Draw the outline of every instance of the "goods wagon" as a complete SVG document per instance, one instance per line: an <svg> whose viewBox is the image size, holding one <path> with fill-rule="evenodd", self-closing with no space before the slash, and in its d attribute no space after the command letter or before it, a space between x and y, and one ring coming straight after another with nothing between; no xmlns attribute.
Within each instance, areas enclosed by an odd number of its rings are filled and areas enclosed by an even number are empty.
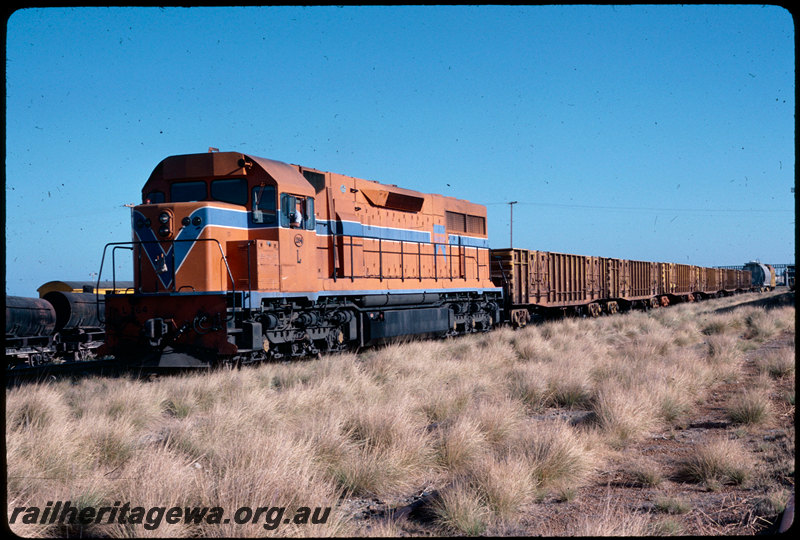
<svg viewBox="0 0 800 540"><path fill-rule="evenodd" d="M491 249L493 282L504 289L508 319L516 324L525 324L534 316L544 316L553 310L568 311L578 314L596 316L603 312L613 313L633 307L654 307L657 302L658 286L657 263L529 250L515 249Z"/></svg>
<svg viewBox="0 0 800 540"><path fill-rule="evenodd" d="M669 300L678 300L683 299L694 300L694 294L698 289L698 281L696 268L689 265L677 263L658 263L660 275L660 293ZM664 301L662 298L662 305Z"/></svg>
<svg viewBox="0 0 800 540"><path fill-rule="evenodd" d="M739 278L739 271L732 269L723 269L723 284L722 289L726 291L734 291L738 288Z"/></svg>
<svg viewBox="0 0 800 540"><path fill-rule="evenodd" d="M491 250L492 261L491 277L496 286L504 287L507 312L510 319L518 324L526 324L537 309L546 310L550 308L571 308L578 313L591 313L601 309L598 303L602 298L604 284L601 283L601 258L550 252L519 249Z"/></svg>
<svg viewBox="0 0 800 540"><path fill-rule="evenodd" d="M614 291L609 291L608 297L617 297L621 300L631 303L641 302L643 306L646 304L655 307L655 297L658 293L658 264L653 262L626 260L619 260L623 269L622 276L622 286L619 293L614 293Z"/></svg>
<svg viewBox="0 0 800 540"><path fill-rule="evenodd" d="M654 296L657 292L657 263L600 257L602 297L608 301L608 312L613 313L621 309L627 309L635 304L645 307L654 305Z"/></svg>
<svg viewBox="0 0 800 540"><path fill-rule="evenodd" d="M724 278L724 270L717 268L704 268L705 277L706 291L712 291L714 292L722 290Z"/></svg>
<svg viewBox="0 0 800 540"><path fill-rule="evenodd" d="M499 321L503 291L491 281L485 207L461 199L403 189L396 186L233 152L170 156L157 165L142 189L142 203L132 208L133 241L107 244L103 258L119 249L132 250L135 281L132 294L106 294L106 345L101 352L161 365L206 365L222 359L243 362L306 355L375 343L396 336L425 333L447 335L487 330Z"/></svg>
<svg viewBox="0 0 800 540"><path fill-rule="evenodd" d="M523 326L532 319L556 313L570 313L593 316L635 308L644 309L685 301L691 301L749 290L750 272L733 270L729 275L722 270L682 264L639 261L516 249L491 249L492 263L491 274L493 282L504 290L506 320L518 326ZM726 275L732 288L727 289L724 281Z"/></svg>
<svg viewBox="0 0 800 540"><path fill-rule="evenodd" d="M737 272L738 283L737 292L747 291L752 289L752 277L750 272L746 270L742 270ZM773 287L774 289L774 275L772 279Z"/></svg>

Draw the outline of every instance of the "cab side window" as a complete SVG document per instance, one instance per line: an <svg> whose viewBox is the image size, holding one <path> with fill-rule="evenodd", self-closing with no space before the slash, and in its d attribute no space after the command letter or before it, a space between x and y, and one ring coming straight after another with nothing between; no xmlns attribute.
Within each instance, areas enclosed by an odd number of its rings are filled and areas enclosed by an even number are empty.
<svg viewBox="0 0 800 540"><path fill-rule="evenodd" d="M314 230L316 226L314 211L314 198L298 196L285 193L281 195L281 219L280 224L282 227Z"/></svg>
<svg viewBox="0 0 800 540"><path fill-rule="evenodd" d="M254 187L252 191L252 201L253 221L256 223L273 224L277 223L277 219L275 190L275 186L265 185Z"/></svg>
<svg viewBox="0 0 800 540"><path fill-rule="evenodd" d="M306 217L306 221L305 225L307 230L315 230L316 228L315 212L314 205L314 198L310 197L305 199L305 205L304 214Z"/></svg>

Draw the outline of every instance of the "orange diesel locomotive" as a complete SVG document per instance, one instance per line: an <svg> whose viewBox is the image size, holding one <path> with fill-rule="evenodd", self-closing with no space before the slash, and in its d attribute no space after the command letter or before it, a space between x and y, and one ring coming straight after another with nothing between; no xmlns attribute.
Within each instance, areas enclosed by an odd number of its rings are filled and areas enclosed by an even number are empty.
<svg viewBox="0 0 800 540"><path fill-rule="evenodd" d="M157 166L142 189L143 203L132 208L133 241L107 244L103 259L121 249L132 250L134 263L134 293L105 295L106 343L101 353L145 364L170 365L206 365L221 359L248 362L334 351L408 334L452 335L490 329L501 317L502 289L491 282L485 206L450 197L416 192L370 181L233 152L213 152L168 157Z"/></svg>

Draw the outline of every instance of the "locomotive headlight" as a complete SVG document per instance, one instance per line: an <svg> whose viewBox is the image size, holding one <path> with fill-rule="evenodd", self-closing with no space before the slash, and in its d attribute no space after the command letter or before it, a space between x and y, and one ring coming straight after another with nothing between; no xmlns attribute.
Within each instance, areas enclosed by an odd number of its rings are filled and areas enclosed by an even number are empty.
<svg viewBox="0 0 800 540"><path fill-rule="evenodd" d="M169 214L166 212L162 212L159 216L159 220L162 224L166 224L169 222L170 218Z"/></svg>
<svg viewBox="0 0 800 540"><path fill-rule="evenodd" d="M201 218L199 216L195 216L192 220L192 224L196 226L199 226L202 222Z"/></svg>
<svg viewBox="0 0 800 540"><path fill-rule="evenodd" d="M181 222L183 226L188 226L191 222L190 218L188 216L183 218Z"/></svg>
<svg viewBox="0 0 800 540"><path fill-rule="evenodd" d="M168 236L170 233L170 229L168 225L162 225L159 229L158 231L161 236L164 237Z"/></svg>

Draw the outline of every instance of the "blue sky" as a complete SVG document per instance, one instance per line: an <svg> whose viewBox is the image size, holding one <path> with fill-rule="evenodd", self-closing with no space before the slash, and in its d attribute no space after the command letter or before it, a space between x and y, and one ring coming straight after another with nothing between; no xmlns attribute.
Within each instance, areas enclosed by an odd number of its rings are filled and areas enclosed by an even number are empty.
<svg viewBox="0 0 800 540"><path fill-rule="evenodd" d="M707 266L741 264L751 259L783 264L794 260L795 85L794 24L790 12L775 6L634 6L251 7L199 8L50 8L17 10L6 22L6 294L32 296L46 280L92 280L106 243L131 240L128 204L139 202L141 187L157 163L166 156L220 148L470 200L487 205L491 247L509 246L509 201L514 201L514 247ZM118 262L118 277L131 279L130 261Z"/></svg>

